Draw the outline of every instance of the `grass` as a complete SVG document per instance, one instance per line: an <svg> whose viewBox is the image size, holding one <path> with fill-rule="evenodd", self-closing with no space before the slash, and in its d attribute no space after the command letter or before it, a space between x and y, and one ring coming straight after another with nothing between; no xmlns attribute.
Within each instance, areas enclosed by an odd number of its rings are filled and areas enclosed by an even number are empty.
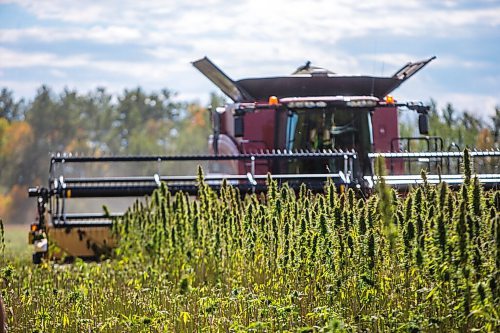
<svg viewBox="0 0 500 333"><path fill-rule="evenodd" d="M5 225L4 224L5 250L4 256L5 255L6 259L23 261L27 261L31 260L32 246L28 244L28 239L29 225L14 225L9 224Z"/></svg>

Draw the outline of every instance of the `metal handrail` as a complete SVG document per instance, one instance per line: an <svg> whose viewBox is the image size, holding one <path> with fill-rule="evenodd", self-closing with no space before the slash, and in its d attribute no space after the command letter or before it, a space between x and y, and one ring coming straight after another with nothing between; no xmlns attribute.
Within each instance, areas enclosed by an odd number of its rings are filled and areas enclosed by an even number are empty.
<svg viewBox="0 0 500 333"><path fill-rule="evenodd" d="M386 158L421 158L444 157L463 157L465 153L461 152L392 152L380 153L370 153L367 155L371 158L375 158L380 156ZM487 151L470 151L468 156L475 157L500 157L500 150L491 150Z"/></svg>
<svg viewBox="0 0 500 333"><path fill-rule="evenodd" d="M353 157L358 155L352 151L332 150L310 151L298 151L280 150L274 150L258 151L254 153L250 153L234 155L186 155L140 156L106 156L100 157L78 156L51 156L51 164L63 163L77 163L122 162L157 162L180 161L200 161L229 160L248 160L253 157L256 159L274 159L291 158L300 159L317 158L321 157L326 158L331 158L348 156Z"/></svg>

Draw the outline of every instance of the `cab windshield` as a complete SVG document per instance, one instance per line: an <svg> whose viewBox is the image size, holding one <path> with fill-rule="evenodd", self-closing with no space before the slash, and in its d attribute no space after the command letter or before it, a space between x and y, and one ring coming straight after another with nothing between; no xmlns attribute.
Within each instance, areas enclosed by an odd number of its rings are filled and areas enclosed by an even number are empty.
<svg viewBox="0 0 500 333"><path fill-rule="evenodd" d="M349 151L354 150L359 153L364 153L370 151L370 142L369 115L368 110L347 108L325 108L323 109L296 109L288 111L286 138L286 148L289 150L302 150L315 151L328 149L335 150ZM295 172L307 172L316 173L337 172L340 166L333 161L312 165L306 161L297 161L291 165Z"/></svg>

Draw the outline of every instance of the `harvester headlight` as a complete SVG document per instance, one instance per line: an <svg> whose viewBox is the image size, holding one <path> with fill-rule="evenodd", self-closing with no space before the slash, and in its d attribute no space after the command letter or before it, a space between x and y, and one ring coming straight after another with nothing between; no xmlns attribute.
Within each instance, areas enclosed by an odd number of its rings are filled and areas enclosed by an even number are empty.
<svg viewBox="0 0 500 333"><path fill-rule="evenodd" d="M346 103L347 106L352 107L372 107L376 106L377 102L375 100L367 99L358 99L354 100L348 100Z"/></svg>
<svg viewBox="0 0 500 333"><path fill-rule="evenodd" d="M287 107L290 108L306 108L310 109L317 108L323 108L327 107L327 102L325 101L305 100L293 100L289 102L286 102Z"/></svg>

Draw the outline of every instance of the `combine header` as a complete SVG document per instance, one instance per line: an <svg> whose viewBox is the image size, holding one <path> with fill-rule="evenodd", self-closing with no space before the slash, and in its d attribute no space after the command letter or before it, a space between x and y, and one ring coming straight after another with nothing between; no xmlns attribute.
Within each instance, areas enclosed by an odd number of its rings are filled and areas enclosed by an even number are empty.
<svg viewBox="0 0 500 333"><path fill-rule="evenodd" d="M303 184L315 191L321 191L327 179L331 178L339 187L352 187L368 193L378 180L373 171L374 161L377 156L384 156L390 173L385 182L402 190L422 181L420 171L426 169L429 183L444 181L455 187L463 182L460 167L464 153L444 150L442 138L428 136L428 107L420 103L396 103L388 94L434 59L434 57L422 61L406 64L391 77L357 76L339 75L307 63L288 76L245 79L233 81L207 58L192 62L194 66L226 94L234 103L211 109L213 132L209 139L209 151L208 155L184 156L146 156L90 157L59 155L51 157L48 187L30 188L29 195L37 198L39 220L31 226L30 238L35 247L34 262L38 262L47 254L49 238L64 252L71 256L96 257L115 245L109 231L112 221L124 213L72 213L74 209L81 211L82 206L70 207L75 198L134 198L148 196L165 182L171 192L181 191L194 196L197 192L196 165L202 165L206 173L205 182L217 190L224 179L244 193L256 193L266 191L267 173L271 174L273 179L297 189ZM494 187L500 183L499 163L500 151L471 152L475 172L485 187ZM418 113L419 137L400 138L398 128L398 107ZM184 175L174 175L171 166L180 163L190 165ZM134 165L132 176L115 176L126 165ZM425 147L424 151L414 152L407 150L415 140Z"/></svg>

